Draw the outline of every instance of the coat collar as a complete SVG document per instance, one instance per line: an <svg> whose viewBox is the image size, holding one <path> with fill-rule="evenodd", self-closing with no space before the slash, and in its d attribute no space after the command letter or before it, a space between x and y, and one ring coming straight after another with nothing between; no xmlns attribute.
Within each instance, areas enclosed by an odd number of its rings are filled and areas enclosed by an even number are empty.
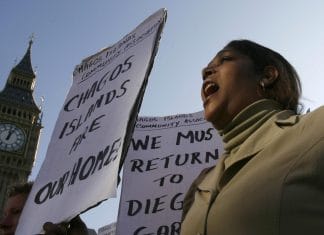
<svg viewBox="0 0 324 235"><path fill-rule="evenodd" d="M273 140L277 138L282 134L285 127L291 126L295 125L298 121L298 116L293 114L293 112L289 110L285 110L280 112L268 119L265 123L246 139L244 143L239 146L239 148L235 149L224 161L225 169L227 169L236 163L244 159L251 158L261 151Z"/></svg>
<svg viewBox="0 0 324 235"><path fill-rule="evenodd" d="M281 135L286 127L293 126L298 122L299 118L297 115L294 115L293 111L288 110L284 110L276 114L269 119L259 128L244 141L234 152L230 153L224 153L222 157L218 161L216 167L208 172L204 179L198 186L199 189L216 193L221 190L222 184L221 182L224 175L229 168L235 164L242 161L247 161L252 158L258 153L264 149L271 141Z"/></svg>
<svg viewBox="0 0 324 235"><path fill-rule="evenodd" d="M224 149L227 153L231 154L236 151L241 145L248 138L266 122L275 114L281 111L282 108L276 101L268 99L262 99L250 105L243 109L240 113L236 115L233 119L223 130L219 130L219 133L222 137L224 145Z"/></svg>

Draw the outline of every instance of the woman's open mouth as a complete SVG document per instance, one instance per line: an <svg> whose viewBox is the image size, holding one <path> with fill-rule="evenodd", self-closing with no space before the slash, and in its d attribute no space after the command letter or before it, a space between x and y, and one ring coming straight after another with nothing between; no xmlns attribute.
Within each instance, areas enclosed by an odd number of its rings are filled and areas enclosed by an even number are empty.
<svg viewBox="0 0 324 235"><path fill-rule="evenodd" d="M206 106L209 100L209 98L219 90L219 86L214 82L212 81L205 81L203 84L202 90L203 104L204 108Z"/></svg>
<svg viewBox="0 0 324 235"><path fill-rule="evenodd" d="M209 97L215 93L219 90L219 86L215 83L210 81L208 81L203 84L203 95L206 101L208 98Z"/></svg>

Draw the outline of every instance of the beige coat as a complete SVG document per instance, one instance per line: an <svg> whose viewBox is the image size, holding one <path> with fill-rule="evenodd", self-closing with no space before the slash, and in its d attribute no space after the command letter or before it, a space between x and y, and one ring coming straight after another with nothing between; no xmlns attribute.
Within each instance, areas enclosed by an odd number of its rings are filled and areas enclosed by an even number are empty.
<svg viewBox="0 0 324 235"><path fill-rule="evenodd" d="M226 162L226 171L224 165L224 159L220 159L216 167L202 173L193 185L185 198L184 210L185 218L182 225L181 235L205 234L212 235L286 235L324 234L324 107L303 116L292 115L290 111L282 111L266 122L243 143L230 162Z"/></svg>

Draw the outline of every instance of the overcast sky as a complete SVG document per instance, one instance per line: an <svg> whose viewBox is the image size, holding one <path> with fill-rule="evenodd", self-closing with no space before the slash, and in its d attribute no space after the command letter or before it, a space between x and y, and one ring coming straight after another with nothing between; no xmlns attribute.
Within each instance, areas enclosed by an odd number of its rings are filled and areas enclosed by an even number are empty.
<svg viewBox="0 0 324 235"><path fill-rule="evenodd" d="M27 1L11 0L0 0L0 86L3 87L11 69L25 54L30 36L34 33L35 39L32 48L32 64L37 73L37 80L34 96L37 103L41 105L41 97L45 96L44 107L43 127L36 162L30 179L34 179L45 156L47 147L58 115L72 82L72 73L75 67L84 58L116 42L133 29L147 17L162 7L168 9L168 17L161 40L160 46L148 84L141 109L140 115L156 116L196 112L202 109L200 98L201 70L224 45L231 40L245 38L252 40L278 51L294 65L301 78L303 89L302 103L308 108L314 109L324 103L324 72L323 68L324 56L324 1L320 0L307 1L303 0L286 1L278 0L157 0L54 0L31 0ZM90 228L97 228L117 220L118 199L110 199L105 203L82 216Z"/></svg>

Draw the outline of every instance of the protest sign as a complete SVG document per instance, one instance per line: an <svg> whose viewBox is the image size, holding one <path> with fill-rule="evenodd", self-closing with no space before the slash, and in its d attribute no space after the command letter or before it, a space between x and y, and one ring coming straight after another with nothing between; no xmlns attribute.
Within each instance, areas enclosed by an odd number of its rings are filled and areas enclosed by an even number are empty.
<svg viewBox="0 0 324 235"><path fill-rule="evenodd" d="M35 182L22 214L16 234L38 234L44 222L49 221L55 223L71 219L81 212L103 200L116 196L117 176L119 165L122 160L131 137L135 121L153 62L161 32L166 18L166 9L161 9L147 19L134 30L115 44L82 61L82 63L75 68L72 86L68 94L58 118L47 152L46 157Z"/></svg>
<svg viewBox="0 0 324 235"><path fill-rule="evenodd" d="M98 229L98 235L115 235L116 233L116 222L109 224Z"/></svg>
<svg viewBox="0 0 324 235"><path fill-rule="evenodd" d="M202 169L214 165L222 152L222 142L216 130L204 119L202 111L197 113L177 115L161 117L139 117L135 129L124 166L121 198L117 226L117 235L142 235L146 234L167 235L174 235L179 234L180 228L180 223L184 196L190 185Z"/></svg>

